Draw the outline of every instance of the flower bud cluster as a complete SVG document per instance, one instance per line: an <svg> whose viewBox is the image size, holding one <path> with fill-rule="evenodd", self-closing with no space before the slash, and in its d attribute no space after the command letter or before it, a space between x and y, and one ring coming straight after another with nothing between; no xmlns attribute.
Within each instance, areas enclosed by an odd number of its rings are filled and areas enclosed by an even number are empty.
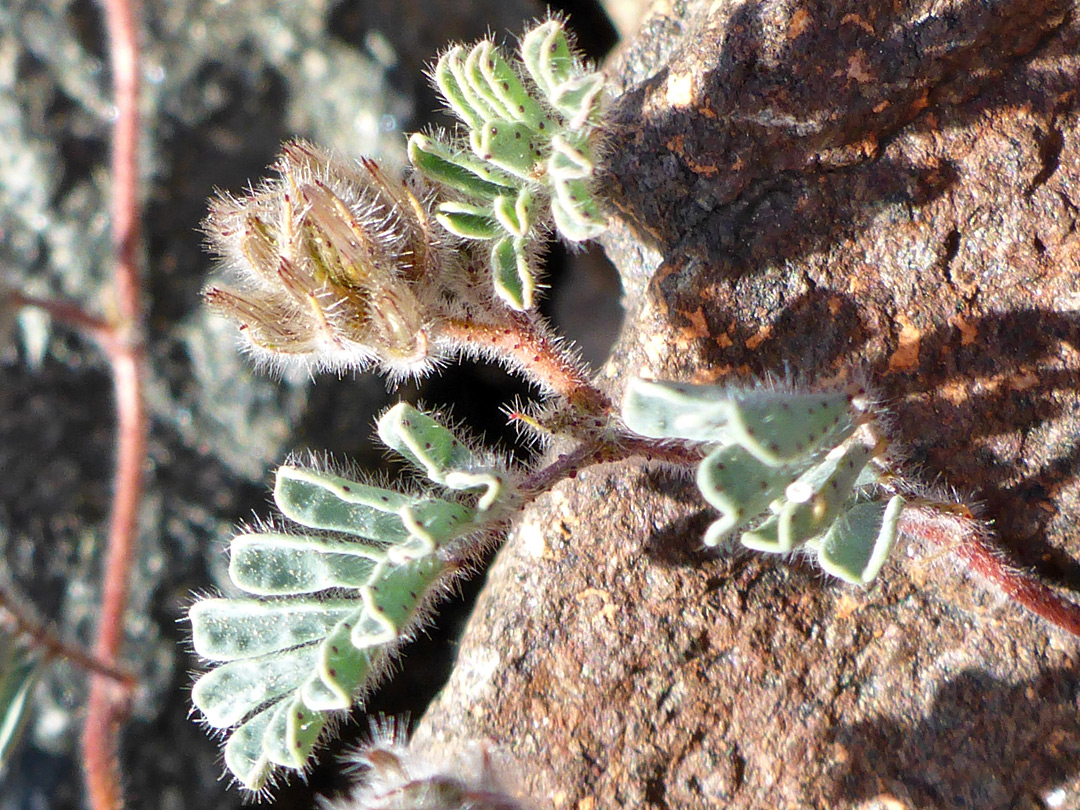
<svg viewBox="0 0 1080 810"><path fill-rule="evenodd" d="M441 284L453 273L458 259L440 240L424 201L404 182L390 178L371 159L349 164L306 142L287 143L274 166L277 176L241 198L223 194L214 201L204 226L211 249L221 257L226 280L205 290L205 298L213 308L237 322L253 355L264 364L336 371L377 366L392 377L419 376L439 359L433 346Z"/></svg>

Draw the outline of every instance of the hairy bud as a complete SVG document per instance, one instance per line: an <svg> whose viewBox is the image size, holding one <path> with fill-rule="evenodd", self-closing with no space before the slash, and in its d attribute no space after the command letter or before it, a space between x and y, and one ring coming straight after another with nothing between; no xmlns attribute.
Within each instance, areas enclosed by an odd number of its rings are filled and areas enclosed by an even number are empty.
<svg viewBox="0 0 1080 810"><path fill-rule="evenodd" d="M332 370L356 369L377 365L392 376L419 376L435 363L432 333L438 313L428 302L436 296L442 261L449 261L429 226L426 208L405 183L388 178L371 159L355 165L334 158L313 145L297 141L286 144L274 168L278 175L243 197L221 195L213 202L204 226L212 249L221 257L228 280L203 292L212 307L239 323L254 356L268 364Z"/></svg>
<svg viewBox="0 0 1080 810"><path fill-rule="evenodd" d="M510 764L503 755L497 755L484 743L470 743L456 746L408 745L401 727L391 721L374 727L375 737L370 744L356 754L356 762L363 767L363 780L348 798L329 805L330 810L522 810L526 806L512 795L506 772Z"/></svg>

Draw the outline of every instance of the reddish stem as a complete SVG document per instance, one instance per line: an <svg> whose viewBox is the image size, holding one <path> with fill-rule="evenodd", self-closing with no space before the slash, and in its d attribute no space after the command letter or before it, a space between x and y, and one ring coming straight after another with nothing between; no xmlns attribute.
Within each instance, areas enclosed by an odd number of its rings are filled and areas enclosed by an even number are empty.
<svg viewBox="0 0 1080 810"><path fill-rule="evenodd" d="M561 454L551 464L528 475L521 483L520 490L526 503L552 488L558 481L576 476L578 471L597 464L616 462L637 456L652 461L659 461L689 468L703 459L701 449L663 440L656 440L634 434L619 433L613 440L600 439L580 445L569 453Z"/></svg>
<svg viewBox="0 0 1080 810"><path fill-rule="evenodd" d="M569 453L561 454L549 465L527 475L520 485L520 491L526 504L550 489L561 480L575 476L579 470L597 464L626 458L627 454L618 455L613 453L614 447L601 442L596 442L578 446Z"/></svg>
<svg viewBox="0 0 1080 810"><path fill-rule="evenodd" d="M123 640L129 576L136 552L138 506L141 501L147 438L147 423L142 381L144 357L141 328L141 290L138 272L139 220L137 141L139 134L138 96L139 92L137 29L131 0L104 0L117 115L112 144L112 186L111 221L114 250L113 280L117 321L107 335L98 335L112 367L117 413L117 454L108 542L105 558L102 604L94 656L110 665L116 665ZM117 731L125 712L124 695L109 679L93 674L82 738L84 770L90 806L95 810L117 810L124 805L117 759Z"/></svg>
<svg viewBox="0 0 1080 810"><path fill-rule="evenodd" d="M96 672L115 681L127 690L134 688L135 679L132 674L100 660L81 647L64 641L43 622L35 617L10 593L0 585L0 608L10 616L15 634L29 639L32 647L42 651L47 658L61 657L90 672Z"/></svg>
<svg viewBox="0 0 1080 810"><path fill-rule="evenodd" d="M970 517L944 512L933 506L918 505L905 509L900 520L900 531L945 548L952 548L970 569L1001 589L1004 594L1025 608L1071 634L1080 636L1080 606L1064 599L1036 577L1017 568L1009 562L1005 554L986 536L983 525Z"/></svg>
<svg viewBox="0 0 1080 810"><path fill-rule="evenodd" d="M700 463L706 456L709 448L700 444L685 444L669 440L648 438L637 434L619 434L615 441L623 448L627 456L642 456L648 461L655 461L688 468Z"/></svg>
<svg viewBox="0 0 1080 810"><path fill-rule="evenodd" d="M114 329L112 325L101 319L87 313L77 305L59 300L38 298L15 290L9 292L10 303L15 307L31 307L41 309L54 319L82 331L100 342L107 342L111 340Z"/></svg>
<svg viewBox="0 0 1080 810"><path fill-rule="evenodd" d="M442 336L467 349L483 348L524 371L528 378L565 399L571 406L593 414L610 412L611 400L591 383L585 371L559 345L559 341L528 314L515 312L507 314L502 323L486 323L467 318L449 319L440 325Z"/></svg>

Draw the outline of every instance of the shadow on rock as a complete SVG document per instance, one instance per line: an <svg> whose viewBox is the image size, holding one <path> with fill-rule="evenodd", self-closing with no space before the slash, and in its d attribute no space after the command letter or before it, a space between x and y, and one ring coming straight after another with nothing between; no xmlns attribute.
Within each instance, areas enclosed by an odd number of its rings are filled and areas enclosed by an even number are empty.
<svg viewBox="0 0 1080 810"><path fill-rule="evenodd" d="M987 314L965 323L963 331L946 322L921 334L911 367L901 371L890 368L891 357L882 357L861 366L880 394L887 413L888 434L906 460L904 468L933 483L932 476L946 474L949 485L971 502L980 502L985 516L992 520L1003 543L1022 565L1036 568L1042 576L1073 590L1080 589L1080 563L1046 541L1048 525L1062 517L1063 506L1054 497L1080 475L1080 451L1071 435L1059 435L1045 450L1028 443L1003 443L999 437L1026 436L1054 430L1080 387L1080 377L1060 360L1063 352L1080 353L1080 317L1039 307ZM712 366L737 385L739 376L755 384L781 368L791 380L820 384L831 376L849 374L853 358L859 357L874 330L854 297L818 288L792 300L774 320L766 338L755 338L759 324L745 324L725 308L701 309L702 333L725 336L702 351ZM664 284L667 272L673 285L695 285L684 275L696 272L692 263L664 265L654 284Z"/></svg>
<svg viewBox="0 0 1080 810"><path fill-rule="evenodd" d="M847 804L888 794L914 810L988 810L1026 806L1037 797L1051 792L1080 769L1080 676L1074 671L1058 669L1015 685L1006 684L983 672L966 671L941 688L927 717L916 725L885 718L840 728L835 739L848 751L848 764L834 775L833 800Z"/></svg>
<svg viewBox="0 0 1080 810"><path fill-rule="evenodd" d="M1062 0L985 4L969 2L940 15L883 4L813 0L790 14L766 3L733 4L692 20L680 46L658 71L620 97L609 116L612 133L605 192L640 233L652 235L670 261L689 250L729 276L809 254L843 234L867 226L880 205L900 200L919 208L945 193L958 180L954 166L939 158L895 160L881 153L893 138L908 125L927 132L966 127L985 114L987 105L1050 107L1077 83L1075 69L1064 67L983 102L984 93L1061 27L1066 15ZM1045 155L1053 163L1052 137Z"/></svg>

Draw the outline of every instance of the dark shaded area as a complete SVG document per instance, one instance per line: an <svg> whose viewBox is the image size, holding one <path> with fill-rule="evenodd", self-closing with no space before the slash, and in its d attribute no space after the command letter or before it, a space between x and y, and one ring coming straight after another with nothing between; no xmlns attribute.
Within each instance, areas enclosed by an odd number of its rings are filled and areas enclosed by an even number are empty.
<svg viewBox="0 0 1080 810"><path fill-rule="evenodd" d="M404 132L418 131L436 119L442 126L451 126L455 121L448 116L436 115L444 107L427 80L425 71L439 53L455 42L471 42L493 33L497 41L505 41L518 32L522 22L522 6L527 6L532 15L541 16L543 6L530 0L520 3L487 3L482 0L469 0L455 3L452 9L440 5L436 10L425 0L369 0L358 2L342 0L332 12L328 22L328 30L334 38L370 54L373 44L371 36L381 38L391 46L396 61L388 75L391 85L405 96L416 99L417 120L403 122Z"/></svg>
<svg viewBox="0 0 1080 810"><path fill-rule="evenodd" d="M596 0L557 0L546 4L548 8L562 16L566 19L568 27L573 33L576 45L584 55L595 62L600 62L617 43L618 34L603 8L602 4Z"/></svg>
<svg viewBox="0 0 1080 810"><path fill-rule="evenodd" d="M101 523L108 513L110 495L107 482L111 469L112 434L108 425L103 425L97 415L111 409L111 383L103 369L95 367L72 368L50 362L46 379L24 367L7 369L0 392L0 407L7 415L0 423L0 469L5 470L0 486L0 529L20 528L21 539L2 536L6 576L22 581L43 614L56 616L63 604L69 567L77 561L77 550L52 541L55 536L76 530L82 523L72 515L83 515L88 522ZM73 445L86 449L74 458L68 452ZM41 486L25 487L26 480L39 481ZM71 340L73 349L80 342Z"/></svg>
<svg viewBox="0 0 1080 810"><path fill-rule="evenodd" d="M836 739L848 752L851 762L835 774L834 801L859 802L887 793L914 810L991 810L1031 806L1075 773L1080 757L1080 675L1074 670L1052 670L1035 679L1011 685L986 672L966 671L956 676L938 691L926 717L914 725L886 718L837 728ZM1048 728L1055 729L1049 738L1041 730Z"/></svg>
<svg viewBox="0 0 1080 810"><path fill-rule="evenodd" d="M673 521L665 525L649 536L644 552L656 563L671 566L699 567L718 555L716 550L706 548L699 542L695 544L693 538L702 538L709 526L718 517L710 510L704 510L693 515ZM723 553L728 549L722 549L719 553Z"/></svg>
<svg viewBox="0 0 1080 810"><path fill-rule="evenodd" d="M91 0L75 0L70 5L67 12L67 20L76 36L80 47L90 56L100 61L104 66L108 60L107 45L107 30L104 17L99 7Z"/></svg>
<svg viewBox="0 0 1080 810"><path fill-rule="evenodd" d="M175 110L157 123L162 140L161 148L169 158L146 206L144 241L149 255L155 257L155 272L146 276L150 323L165 330L202 303L199 296L215 259L199 248L202 241L201 224L206 215L209 199L218 190L237 194L267 173L267 167L277 156L281 143L291 135L281 116L286 97L284 80L246 45L241 45L232 64L203 65L175 101ZM204 120L186 120L183 110L206 106L205 97L212 95L230 102L220 103Z"/></svg>
<svg viewBox="0 0 1080 810"><path fill-rule="evenodd" d="M540 303L540 311L550 322L557 333L573 343L583 360L594 370L598 370L606 360L622 326L625 314L622 307L623 292L617 271L598 245L568 247L560 242L554 242L546 256L543 283L548 287Z"/></svg>

